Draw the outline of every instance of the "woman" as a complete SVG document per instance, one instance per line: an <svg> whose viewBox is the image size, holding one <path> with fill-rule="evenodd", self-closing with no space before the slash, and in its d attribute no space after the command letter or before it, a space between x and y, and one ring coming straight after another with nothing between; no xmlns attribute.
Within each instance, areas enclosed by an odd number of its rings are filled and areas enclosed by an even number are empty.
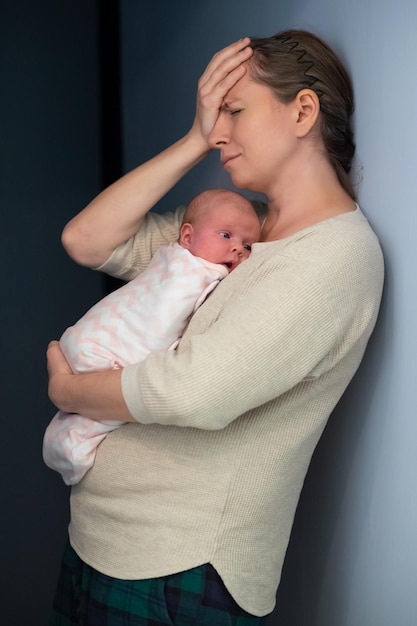
<svg viewBox="0 0 417 626"><path fill-rule="evenodd" d="M72 492L70 538L55 604L54 624L257 624L271 612L298 498L310 459L328 417L358 367L377 317L383 281L383 263L379 243L356 203L348 176L354 151L350 122L353 104L350 81L338 58L320 39L304 31L288 31L266 39L242 39L215 55L199 81L196 118L187 136L104 191L64 228L63 241L70 255L80 263L129 279L145 268L157 246L177 238L182 211L160 217L146 212L189 170L213 148L219 149L221 161L236 186L266 194L269 210L263 223L261 242L253 246L251 257L227 277L195 315L176 353L152 353L143 363L117 370L73 376L55 341L49 346L50 398L61 409L101 420L114 419L133 422L112 433L99 448L95 466ZM83 580L80 600L68 591L70 576ZM84 616L68 621L59 616L78 612Z"/></svg>

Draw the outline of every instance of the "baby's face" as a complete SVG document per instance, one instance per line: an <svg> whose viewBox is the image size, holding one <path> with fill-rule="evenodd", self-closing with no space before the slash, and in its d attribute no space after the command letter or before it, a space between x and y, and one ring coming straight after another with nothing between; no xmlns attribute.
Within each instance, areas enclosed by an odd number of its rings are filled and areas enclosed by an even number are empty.
<svg viewBox="0 0 417 626"><path fill-rule="evenodd" d="M251 252L252 244L260 240L260 224L255 212L245 206L240 207L235 203L225 202L214 208L194 227L188 248L190 252L211 262L224 265L230 272L237 267L240 263L248 258Z"/></svg>

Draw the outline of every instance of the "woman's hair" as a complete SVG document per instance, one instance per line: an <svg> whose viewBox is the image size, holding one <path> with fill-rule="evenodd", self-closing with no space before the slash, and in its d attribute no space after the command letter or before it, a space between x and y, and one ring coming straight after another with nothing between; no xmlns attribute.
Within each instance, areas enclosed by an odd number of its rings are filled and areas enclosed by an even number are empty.
<svg viewBox="0 0 417 626"><path fill-rule="evenodd" d="M353 199L355 195L349 176L355 149L350 120L354 107L353 88L349 77L341 61L326 43L312 33L300 30L288 30L267 38L251 38L250 46L254 50L250 63L250 70L252 79L269 87L281 102L290 103L302 89L311 89L317 94L320 105L321 136L329 159L337 174L339 181Z"/></svg>

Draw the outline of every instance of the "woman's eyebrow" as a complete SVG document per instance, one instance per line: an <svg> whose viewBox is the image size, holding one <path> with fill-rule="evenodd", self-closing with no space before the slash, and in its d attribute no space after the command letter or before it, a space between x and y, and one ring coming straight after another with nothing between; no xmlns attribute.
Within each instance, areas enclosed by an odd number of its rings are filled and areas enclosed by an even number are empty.
<svg viewBox="0 0 417 626"><path fill-rule="evenodd" d="M233 98L233 99L227 101L223 101L223 102L220 107L220 110L227 110L235 107L238 102L238 100L237 98Z"/></svg>

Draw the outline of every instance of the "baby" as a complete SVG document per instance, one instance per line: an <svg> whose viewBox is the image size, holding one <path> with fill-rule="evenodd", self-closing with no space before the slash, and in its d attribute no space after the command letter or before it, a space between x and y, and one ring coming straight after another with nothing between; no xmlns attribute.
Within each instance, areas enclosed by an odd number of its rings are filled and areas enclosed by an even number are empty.
<svg viewBox="0 0 417 626"><path fill-rule="evenodd" d="M66 330L60 340L61 347L73 370L78 373L102 369L117 368L143 360L151 351L172 349L176 347L192 315L218 283L250 255L251 247L260 238L260 223L252 204L240 194L228 190L212 189L201 193L191 201L184 215L178 241L162 247L154 255L147 269L130 282L110 294L93 306L80 320ZM43 445L43 457L47 466L61 473L66 485L75 485L93 465L97 447L109 432L122 425L120 421L99 422L77 415L58 411L46 430Z"/></svg>

